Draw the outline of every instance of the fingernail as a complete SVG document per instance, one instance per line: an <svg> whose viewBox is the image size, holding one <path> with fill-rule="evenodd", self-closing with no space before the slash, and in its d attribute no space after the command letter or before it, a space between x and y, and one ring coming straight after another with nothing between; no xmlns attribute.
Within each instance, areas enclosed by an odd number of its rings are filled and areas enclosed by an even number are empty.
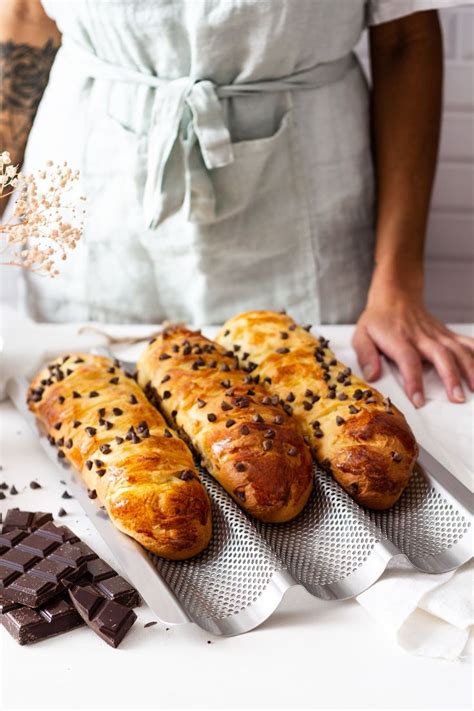
<svg viewBox="0 0 474 711"><path fill-rule="evenodd" d="M452 395L455 400L459 402L464 402L465 400L465 396L463 390L461 386L455 386L452 391Z"/></svg>
<svg viewBox="0 0 474 711"><path fill-rule="evenodd" d="M364 377L366 380L370 380L374 377L375 373L375 369L374 368L371 364L368 364L362 367Z"/></svg>
<svg viewBox="0 0 474 711"><path fill-rule="evenodd" d="M425 400L423 395L421 392L417 392L412 396L412 400L413 404L416 408L420 408L421 407L425 404Z"/></svg>

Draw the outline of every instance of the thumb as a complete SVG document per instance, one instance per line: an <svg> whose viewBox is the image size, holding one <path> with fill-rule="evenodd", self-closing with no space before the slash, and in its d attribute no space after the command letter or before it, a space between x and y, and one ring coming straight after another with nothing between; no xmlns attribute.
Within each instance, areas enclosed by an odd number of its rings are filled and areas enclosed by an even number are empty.
<svg viewBox="0 0 474 711"><path fill-rule="evenodd" d="M381 364L379 352L375 344L367 332L364 327L357 327L352 340L352 345L357 355L358 361L364 377L368 381L376 380L381 376Z"/></svg>

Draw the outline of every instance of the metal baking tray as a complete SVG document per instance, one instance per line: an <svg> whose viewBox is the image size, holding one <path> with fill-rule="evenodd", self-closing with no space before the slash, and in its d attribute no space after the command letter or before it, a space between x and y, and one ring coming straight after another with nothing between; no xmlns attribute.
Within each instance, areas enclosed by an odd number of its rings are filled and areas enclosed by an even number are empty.
<svg viewBox="0 0 474 711"><path fill-rule="evenodd" d="M213 518L213 537L207 549L192 560L176 562L160 559L117 530L97 504L89 498L77 472L71 467L61 464L26 404L28 381L24 378L12 378L7 385L7 391L15 405L38 435L41 444L70 487L86 514L106 543L128 577L161 622L167 626L193 622L215 635L234 635L244 633L264 622L276 609L286 591L293 586L302 585L314 596L327 601L346 599L357 595L372 585L393 561L403 562L425 572L435 574L455 569L472 557L472 532L473 494L423 448L409 484L398 503L388 511L378 512L365 509L355 503L327 473L315 466L314 492L302 513L291 522L283 524L262 523L244 513L224 490L206 471L202 471L202 479L211 499Z"/></svg>

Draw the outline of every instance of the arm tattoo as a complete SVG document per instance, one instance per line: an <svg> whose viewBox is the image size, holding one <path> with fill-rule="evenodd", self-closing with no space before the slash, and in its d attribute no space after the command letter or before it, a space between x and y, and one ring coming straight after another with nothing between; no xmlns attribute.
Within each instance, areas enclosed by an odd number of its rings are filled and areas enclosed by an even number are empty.
<svg viewBox="0 0 474 711"><path fill-rule="evenodd" d="M58 47L50 38L43 47L36 47L26 44L18 44L10 40L0 43L0 138L1 150L10 150L13 162L21 164L28 136L39 104L45 88L48 82L50 70Z"/></svg>

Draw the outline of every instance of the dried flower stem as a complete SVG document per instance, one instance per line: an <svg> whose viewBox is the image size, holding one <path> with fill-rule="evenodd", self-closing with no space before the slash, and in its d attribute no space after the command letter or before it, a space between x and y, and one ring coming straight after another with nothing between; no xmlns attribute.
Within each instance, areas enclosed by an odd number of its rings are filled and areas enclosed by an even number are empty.
<svg viewBox="0 0 474 711"><path fill-rule="evenodd" d="M5 150L0 156L0 200L18 192L12 220L0 225L0 254L8 252L12 255L8 261L0 262L0 266L16 266L37 274L55 276L60 273L55 263L57 259L66 260L69 250L75 249L82 234L83 224L77 221L77 208L74 202L67 204L63 198L72 191L79 178L79 171L74 171L64 162L60 167L48 161L45 169L39 171L34 175L25 176L18 172L18 167L11 165L10 155ZM64 210L70 210L72 217L72 223L64 221L62 214Z"/></svg>

